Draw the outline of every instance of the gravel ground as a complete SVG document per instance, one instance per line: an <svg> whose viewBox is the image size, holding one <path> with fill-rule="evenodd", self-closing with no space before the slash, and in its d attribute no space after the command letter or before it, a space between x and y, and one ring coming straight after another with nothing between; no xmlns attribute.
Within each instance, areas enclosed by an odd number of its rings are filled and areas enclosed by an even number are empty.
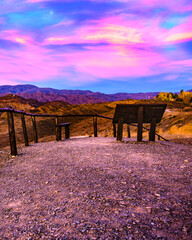
<svg viewBox="0 0 192 240"><path fill-rule="evenodd" d="M181 144L165 142L145 142L141 143L131 142L118 142L113 138L76 138L65 141L42 143L23 148L19 156L10 159L0 170L0 239L49 239L53 240L72 239L148 239L168 239L173 240L182 239L192 239L192 195L191 171L192 165L192 147Z"/></svg>

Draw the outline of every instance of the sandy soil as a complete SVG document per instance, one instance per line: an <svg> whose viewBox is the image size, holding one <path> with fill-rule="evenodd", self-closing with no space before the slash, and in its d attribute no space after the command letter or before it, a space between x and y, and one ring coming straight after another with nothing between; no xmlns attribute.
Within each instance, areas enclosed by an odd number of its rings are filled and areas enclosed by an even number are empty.
<svg viewBox="0 0 192 240"><path fill-rule="evenodd" d="M0 169L0 239L93 239L171 239L192 239L192 227L191 223L192 213L192 185L191 180L192 170L192 146L182 144L166 142L148 142L138 143L126 141L118 142L113 138L78 138L65 141L55 142L39 143L21 149L20 155L7 161L6 151L0 157L6 159L6 163Z"/></svg>

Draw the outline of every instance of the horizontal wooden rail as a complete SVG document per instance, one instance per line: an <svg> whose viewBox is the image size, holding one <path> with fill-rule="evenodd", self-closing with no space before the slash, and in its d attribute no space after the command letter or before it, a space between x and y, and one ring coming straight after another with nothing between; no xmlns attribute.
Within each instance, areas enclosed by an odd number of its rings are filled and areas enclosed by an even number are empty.
<svg viewBox="0 0 192 240"><path fill-rule="evenodd" d="M113 120L113 118L105 116L99 115L96 116L99 117L107 119Z"/></svg>
<svg viewBox="0 0 192 240"><path fill-rule="evenodd" d="M23 114L27 116L44 117L97 117L113 120L113 118L109 117L96 114L69 114L61 115L45 114L41 114L27 113L23 111L16 110L11 108L0 108L0 112L12 112L18 114Z"/></svg>
<svg viewBox="0 0 192 240"><path fill-rule="evenodd" d="M97 131L97 117L103 118L111 120L114 118L112 118L100 115L94 114L67 114L63 115L49 114L43 114L27 113L23 111L19 110L16 110L12 108L0 108L0 112L7 112L8 116L8 122L9 136L11 152L11 155L15 156L17 153L16 140L14 126L14 119L13 114L20 114L21 116L22 126L23 130L23 134L25 142L25 145L28 146L28 137L27 130L25 122L25 116L30 116L32 120L33 132L33 138L35 143L39 142L38 141L38 138L36 122L36 117L54 117L56 120L56 125L58 124L58 120L59 118L72 117L93 117L93 127L94 137L96 137L98 136ZM57 125L56 128L56 137L58 133Z"/></svg>
<svg viewBox="0 0 192 240"><path fill-rule="evenodd" d="M22 125L24 138L25 142L25 145L28 146L28 138L24 115L25 116L31 116L33 128L33 134L34 142L38 142L37 128L36 125L36 117L53 117L57 119L57 123L58 125L58 120L59 118L72 117L93 117L93 127L94 137L98 137L97 130L97 117L105 119L112 120L113 126L113 132L115 137L116 135L116 125L117 124L113 123L113 118L97 114L67 114L63 115L43 114L27 113L23 111L16 110L12 108L0 108L0 112L7 112L8 116L8 120L9 138L11 151L11 155L17 155L16 140L14 126L14 122L13 113L16 114L21 114ZM155 133L158 137L166 141L168 141L168 140L159 135L160 134ZM150 129L149 129L145 127L142 127L148 131L150 131ZM136 126L138 125L132 124L131 123L128 125ZM129 133L129 137L130 135L130 130L128 127Z"/></svg>

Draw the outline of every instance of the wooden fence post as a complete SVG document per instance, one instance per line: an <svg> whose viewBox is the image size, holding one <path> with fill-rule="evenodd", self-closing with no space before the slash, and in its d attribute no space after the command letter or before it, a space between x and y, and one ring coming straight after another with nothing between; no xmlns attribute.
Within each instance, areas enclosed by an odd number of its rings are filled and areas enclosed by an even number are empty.
<svg viewBox="0 0 192 240"><path fill-rule="evenodd" d="M143 121L143 106L139 106L138 111L138 122L137 137L137 141L140 142L142 141L142 135Z"/></svg>
<svg viewBox="0 0 192 240"><path fill-rule="evenodd" d="M99 136L97 134L97 116L94 116L93 119L94 135L94 137L95 137Z"/></svg>
<svg viewBox="0 0 192 240"><path fill-rule="evenodd" d="M117 136L116 133L116 125L113 121L113 136L116 137Z"/></svg>
<svg viewBox="0 0 192 240"><path fill-rule="evenodd" d="M156 123L156 119L153 118L150 124L149 139L149 141L155 141L155 135Z"/></svg>
<svg viewBox="0 0 192 240"><path fill-rule="evenodd" d="M11 112L7 112L8 125L9 137L10 144L11 154L12 156L16 156L17 154L16 138L15 135L14 122L13 113Z"/></svg>
<svg viewBox="0 0 192 240"><path fill-rule="evenodd" d="M117 141L122 141L123 133L123 120L124 122L123 118L120 118L118 122L117 138Z"/></svg>
<svg viewBox="0 0 192 240"><path fill-rule="evenodd" d="M25 117L24 114L21 114L21 118L23 131L23 134L25 142L25 146L29 146L28 139L27 130L25 121Z"/></svg>
<svg viewBox="0 0 192 240"><path fill-rule="evenodd" d="M69 125L66 125L65 128L65 139L69 139L70 138Z"/></svg>
<svg viewBox="0 0 192 240"><path fill-rule="evenodd" d="M33 132L34 142L37 143L38 143L38 137L37 133L36 120L34 114L32 117L31 115L33 126Z"/></svg>
<svg viewBox="0 0 192 240"><path fill-rule="evenodd" d="M131 138L130 130L130 126L131 125L127 124L127 128L128 138Z"/></svg>
<svg viewBox="0 0 192 240"><path fill-rule="evenodd" d="M60 118L56 117L55 116L56 130L56 141L62 140L61 139L61 128L59 127L58 126L59 121L57 120Z"/></svg>

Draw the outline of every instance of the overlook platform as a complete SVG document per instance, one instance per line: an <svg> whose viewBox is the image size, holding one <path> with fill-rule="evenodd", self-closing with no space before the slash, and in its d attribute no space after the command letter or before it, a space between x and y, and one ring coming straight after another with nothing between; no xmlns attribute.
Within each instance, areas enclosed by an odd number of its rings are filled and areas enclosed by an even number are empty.
<svg viewBox="0 0 192 240"><path fill-rule="evenodd" d="M191 146L162 141L137 143L133 141L128 144L121 142L117 142L115 138L93 138L72 138L64 141L46 142L31 145L22 149L22 153L13 158L0 169L0 239L63 239L129 239L130 235L132 239L190 239L191 233L191 200L190 196L192 189L191 176L192 164L191 160L192 152Z"/></svg>

